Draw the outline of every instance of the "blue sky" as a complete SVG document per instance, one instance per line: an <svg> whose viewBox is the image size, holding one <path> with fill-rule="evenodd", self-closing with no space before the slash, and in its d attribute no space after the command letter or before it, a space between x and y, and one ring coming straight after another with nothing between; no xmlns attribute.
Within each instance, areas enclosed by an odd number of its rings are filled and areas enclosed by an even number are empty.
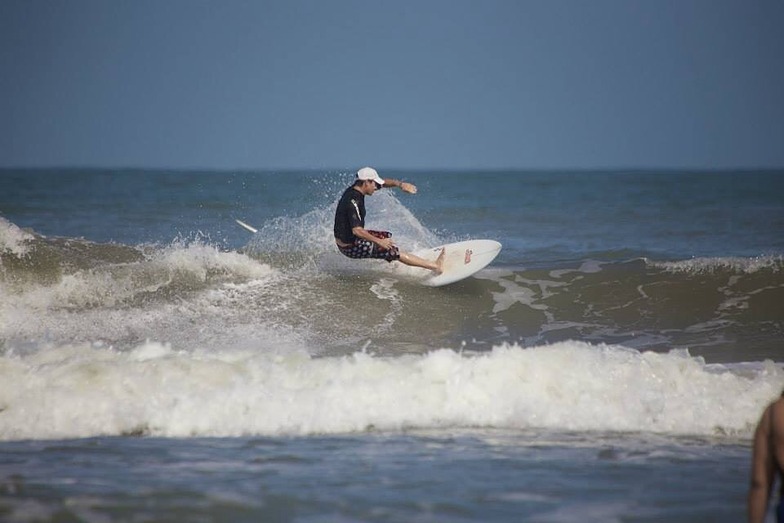
<svg viewBox="0 0 784 523"><path fill-rule="evenodd" d="M350 168L367 164L390 168L695 168L784 167L784 1L601 0L505 1L486 0L332 1L71 0L67 1L1 0L0 5L0 166L76 166L190 168Z"/></svg>

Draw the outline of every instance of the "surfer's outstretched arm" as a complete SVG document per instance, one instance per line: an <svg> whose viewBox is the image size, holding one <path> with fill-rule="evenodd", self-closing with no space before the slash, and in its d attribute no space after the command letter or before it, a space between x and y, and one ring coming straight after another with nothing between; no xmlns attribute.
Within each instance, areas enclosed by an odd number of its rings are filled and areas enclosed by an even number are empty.
<svg viewBox="0 0 784 523"><path fill-rule="evenodd" d="M417 194L417 188L414 184L407 182L400 181L395 179L390 179L384 178L384 183L382 187L385 188L398 187L404 192L411 194Z"/></svg>
<svg viewBox="0 0 784 523"><path fill-rule="evenodd" d="M417 267L428 269L440 274L443 272L443 262L445 254L445 249L442 248L441 252L435 262L431 262L410 253L402 253L401 251L399 261L407 265Z"/></svg>

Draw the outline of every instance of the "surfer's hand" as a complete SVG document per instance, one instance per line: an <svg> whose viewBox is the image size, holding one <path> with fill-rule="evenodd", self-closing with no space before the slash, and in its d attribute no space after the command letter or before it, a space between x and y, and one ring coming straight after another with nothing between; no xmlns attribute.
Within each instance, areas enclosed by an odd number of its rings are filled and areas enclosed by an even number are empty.
<svg viewBox="0 0 784 523"><path fill-rule="evenodd" d="M401 182L400 187L401 190L407 193L414 194L418 193L417 192L417 187L413 184L406 182Z"/></svg>
<svg viewBox="0 0 784 523"><path fill-rule="evenodd" d="M388 250L394 247L394 242L389 238L378 238L375 243L384 250Z"/></svg>

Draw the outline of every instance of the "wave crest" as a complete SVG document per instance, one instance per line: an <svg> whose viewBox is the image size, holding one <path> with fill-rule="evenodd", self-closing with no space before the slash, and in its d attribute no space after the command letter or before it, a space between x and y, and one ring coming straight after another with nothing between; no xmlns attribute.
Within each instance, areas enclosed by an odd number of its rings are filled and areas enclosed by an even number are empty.
<svg viewBox="0 0 784 523"><path fill-rule="evenodd" d="M763 271L780 272L784 266L784 255L764 255L755 257L701 257L685 260L666 262L653 262L651 265L672 273L704 274L725 271L744 274L751 274Z"/></svg>
<svg viewBox="0 0 784 523"><path fill-rule="evenodd" d="M176 352L166 345L148 342L127 353L78 345L45 350L24 357L7 354L0 359L0 422L0 439L83 437L101 435L138 434L180 437L340 433L415 428L484 427L561 430L650 432L679 435L748 437L764 405L780 392L784 371L770 362L760 369L735 372L726 367L710 366L680 350L662 354L571 341L527 349L514 345L495 346L491 352L467 354L445 349L423 354L387 358L358 353L343 357L315 358L303 352L277 353L273 351Z"/></svg>

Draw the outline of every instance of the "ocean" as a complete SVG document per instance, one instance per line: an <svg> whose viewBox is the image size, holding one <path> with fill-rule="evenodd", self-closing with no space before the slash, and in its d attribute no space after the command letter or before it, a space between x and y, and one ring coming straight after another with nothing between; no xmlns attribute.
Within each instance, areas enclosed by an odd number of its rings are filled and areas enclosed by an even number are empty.
<svg viewBox="0 0 784 523"><path fill-rule="evenodd" d="M333 207L354 176L350 170L227 172L73 169L0 169L0 521L439 521L603 521L734 522L744 519L752 433L763 409L784 387L784 171L659 172L643 171L378 171L417 184L416 196L388 189L367 198L368 228L390 230L401 250L410 251L460 240L486 238L503 243L498 259L473 277L439 289L420 285L421 272L376 260L352 260L339 255L332 240ZM235 224L237 218L259 229L254 235Z"/></svg>

